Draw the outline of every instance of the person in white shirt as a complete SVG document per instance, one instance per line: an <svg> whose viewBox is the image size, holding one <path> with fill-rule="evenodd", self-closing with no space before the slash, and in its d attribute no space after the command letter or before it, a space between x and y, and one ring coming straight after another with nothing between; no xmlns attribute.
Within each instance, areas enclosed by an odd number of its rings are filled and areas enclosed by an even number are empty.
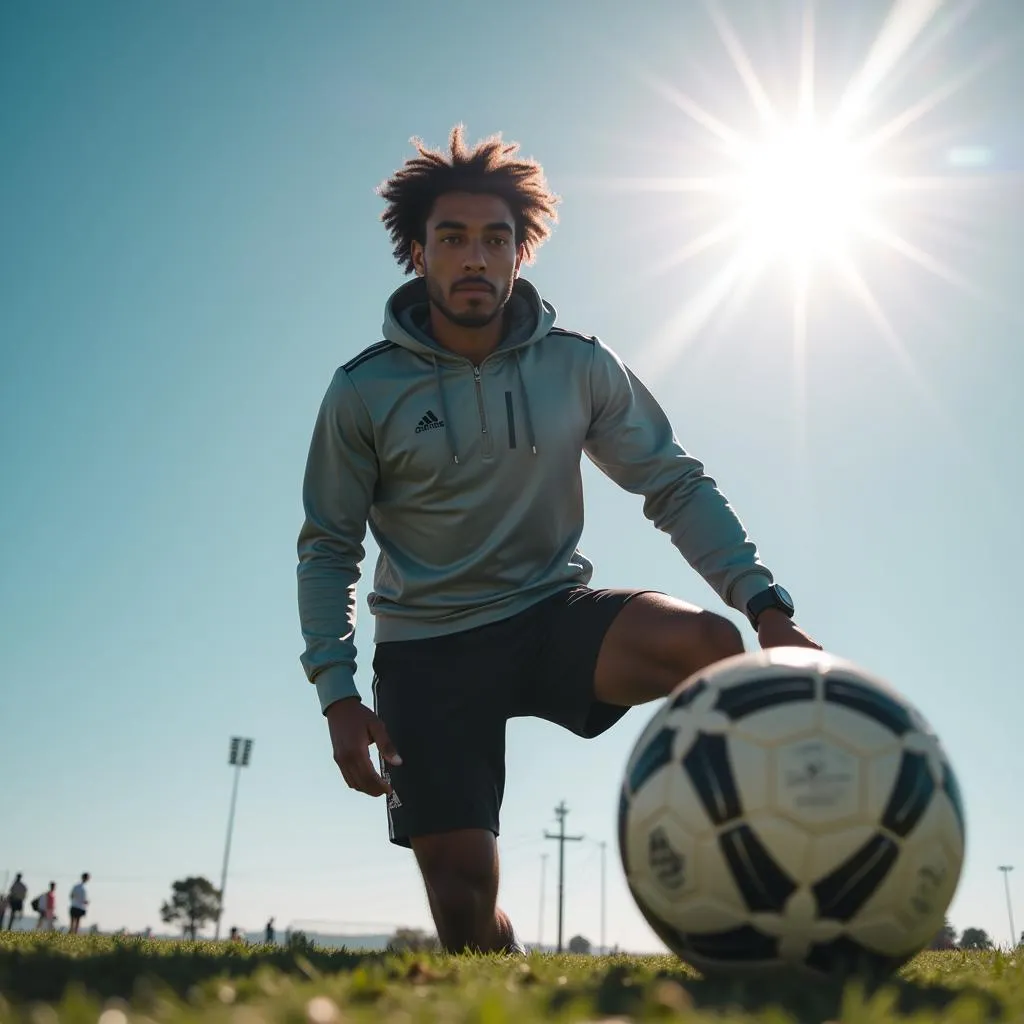
<svg viewBox="0 0 1024 1024"><path fill-rule="evenodd" d="M72 888L70 895L70 903L69 914L70 918L69 931L72 935L78 933L81 919L85 916L89 902L87 896L85 885L91 876L87 872L82 874L81 881Z"/></svg>

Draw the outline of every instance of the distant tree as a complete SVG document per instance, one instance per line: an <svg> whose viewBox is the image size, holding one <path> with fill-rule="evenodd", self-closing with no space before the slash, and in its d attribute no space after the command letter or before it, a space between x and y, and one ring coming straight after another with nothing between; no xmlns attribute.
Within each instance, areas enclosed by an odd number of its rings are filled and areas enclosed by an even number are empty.
<svg viewBox="0 0 1024 1024"><path fill-rule="evenodd" d="M221 894L205 877L189 877L173 883L171 899L163 904L160 911L162 921L169 924L178 924L182 929L183 937L195 939L198 931L208 923L217 920L221 907Z"/></svg>
<svg viewBox="0 0 1024 1024"><path fill-rule="evenodd" d="M961 949L976 950L987 950L992 948L992 941L984 929L976 928L966 928L961 936L959 944Z"/></svg>
<svg viewBox="0 0 1024 1024"><path fill-rule="evenodd" d="M944 920L943 927L937 934L932 941L929 948L933 950L948 950L956 948L958 936L956 931L951 924L947 916Z"/></svg>
<svg viewBox="0 0 1024 1024"><path fill-rule="evenodd" d="M587 938L581 935L576 935L570 939L568 946L569 952L576 954L589 955L592 951L592 944Z"/></svg>
<svg viewBox="0 0 1024 1024"><path fill-rule="evenodd" d="M440 948L440 943L436 936L429 934L422 929L401 927L397 929L393 935L388 939L387 950L394 952L437 952Z"/></svg>

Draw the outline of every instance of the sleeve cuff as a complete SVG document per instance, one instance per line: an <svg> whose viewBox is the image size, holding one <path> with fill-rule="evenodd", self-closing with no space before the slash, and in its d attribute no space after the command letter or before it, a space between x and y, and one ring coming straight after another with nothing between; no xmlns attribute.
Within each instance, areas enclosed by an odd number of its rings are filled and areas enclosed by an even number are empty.
<svg viewBox="0 0 1024 1024"><path fill-rule="evenodd" d="M773 577L767 569L758 568L745 573L732 584L728 597L728 604L745 615L747 606L752 597L770 587L773 582Z"/></svg>
<svg viewBox="0 0 1024 1024"><path fill-rule="evenodd" d="M326 713L328 707L339 700L354 697L359 697L359 693L354 681L352 672L345 665L334 665L319 672L316 676L314 682L321 707L322 713Z"/></svg>

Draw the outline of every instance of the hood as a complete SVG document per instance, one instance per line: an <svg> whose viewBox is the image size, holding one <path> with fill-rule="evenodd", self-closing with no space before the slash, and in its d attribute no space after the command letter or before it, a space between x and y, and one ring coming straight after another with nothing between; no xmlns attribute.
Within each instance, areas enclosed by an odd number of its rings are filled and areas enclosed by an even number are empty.
<svg viewBox="0 0 1024 1024"><path fill-rule="evenodd" d="M463 361L462 357L454 355L431 338L427 332L429 320L429 306L425 280L416 278L398 288L387 301L382 329L384 338L409 350L438 361ZM527 346L546 336L555 323L556 310L543 299L531 283L519 277L515 282L507 307L507 329L498 350L511 350Z"/></svg>

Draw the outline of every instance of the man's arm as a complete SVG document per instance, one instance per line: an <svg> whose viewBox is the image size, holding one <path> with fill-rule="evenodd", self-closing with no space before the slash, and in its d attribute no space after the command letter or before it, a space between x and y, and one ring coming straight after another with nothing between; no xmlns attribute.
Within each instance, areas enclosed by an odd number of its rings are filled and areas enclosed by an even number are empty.
<svg viewBox="0 0 1024 1024"><path fill-rule="evenodd" d="M345 370L338 369L326 393L315 424L307 460L302 493L305 517L298 539L298 605L305 650L300 659L308 679L316 685L322 711L338 700L359 695L354 681L356 662L355 630L356 618L356 587L364 554L363 540L378 475L378 466L369 414Z"/></svg>
<svg viewBox="0 0 1024 1024"><path fill-rule="evenodd" d="M623 488L644 497L644 514L656 527L667 533L684 558L713 588L727 605L744 612L749 599L772 584L772 574L762 563L741 522L700 461L684 451L675 438L667 416L647 389L613 352L595 338L591 368L592 421L585 444L586 454L603 472Z"/></svg>

